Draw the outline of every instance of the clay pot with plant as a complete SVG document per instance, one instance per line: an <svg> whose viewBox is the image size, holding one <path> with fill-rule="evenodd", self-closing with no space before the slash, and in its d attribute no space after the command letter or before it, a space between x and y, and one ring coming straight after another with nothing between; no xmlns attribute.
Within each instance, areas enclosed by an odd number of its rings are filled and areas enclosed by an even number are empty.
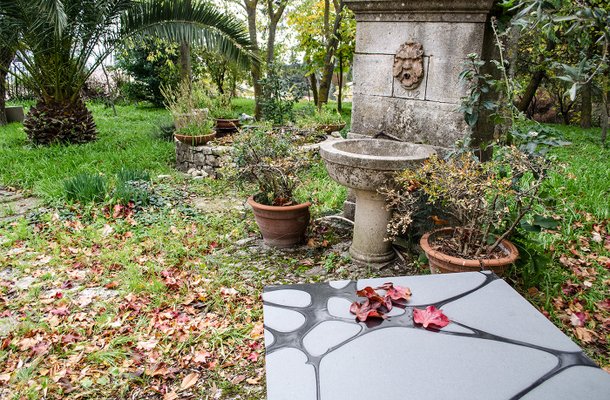
<svg viewBox="0 0 610 400"><path fill-rule="evenodd" d="M241 126L241 124L236 112L228 96L220 96L213 100L210 109L210 115L215 121L215 128L217 132L217 136L220 137L226 136L237 132Z"/></svg>
<svg viewBox="0 0 610 400"><path fill-rule="evenodd" d="M290 247L303 242L310 218L309 208L312 204L308 201L302 202L298 200L295 191L300 183L297 173L305 162L299 156L287 135L269 129L261 128L244 133L236 142L234 149L235 160L239 170L239 175L242 182L250 182L256 184L259 192L248 198L247 202L252 207L255 219L263 237L265 244L278 248Z"/></svg>
<svg viewBox="0 0 610 400"><path fill-rule="evenodd" d="M539 203L539 192L546 175L547 163L541 158L533 158L513 147L505 147L498 150L493 160L483 163L467 153L444 160L432 156L419 170L402 172L397 178L395 187L385 191L389 204L397 209L388 227L389 237L395 237L406 232L411 223L415 207L423 199L428 206L441 211L442 217L436 215L430 216L440 228L424 234L419 243L427 256L432 273L490 270L501 276L518 259L518 250L508 239L523 220L529 217L532 211Z"/></svg>
<svg viewBox="0 0 610 400"><path fill-rule="evenodd" d="M212 121L206 120L202 122L197 121L189 123L181 128L177 128L174 134L174 138L182 143L193 146L201 146L211 141L216 137L216 133L213 129Z"/></svg>
<svg viewBox="0 0 610 400"><path fill-rule="evenodd" d="M208 118L209 109L200 107L206 104L207 98L202 88L194 86L187 81L183 81L176 87L162 85L160 89L164 100L164 105L170 112L174 120L175 129L178 130L199 124L203 125Z"/></svg>

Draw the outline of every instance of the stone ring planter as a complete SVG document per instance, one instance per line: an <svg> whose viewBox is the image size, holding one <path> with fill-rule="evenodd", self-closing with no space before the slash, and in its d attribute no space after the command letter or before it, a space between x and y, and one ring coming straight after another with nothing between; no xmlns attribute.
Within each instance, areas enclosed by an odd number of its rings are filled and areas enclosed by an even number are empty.
<svg viewBox="0 0 610 400"><path fill-rule="evenodd" d="M185 144L193 146L200 146L212 140L216 137L216 132L212 132L212 133L207 135L193 136L177 134L174 134L175 139Z"/></svg>
<svg viewBox="0 0 610 400"><path fill-rule="evenodd" d="M263 237L264 243L272 247L281 248L291 247L304 241L307 227L309 223L310 215L309 208L312 204L308 202L291 206L271 206L257 203L252 196L247 199L248 204L252 207L255 219Z"/></svg>
<svg viewBox="0 0 610 400"><path fill-rule="evenodd" d="M503 240L499 246L506 255L505 257L494 259L484 259L478 260L464 259L448 255L432 248L430 242L435 236L451 234L454 230L453 228L443 228L424 234L420 241L420 245L426 254L429 261L429 267L432 273L474 272L484 270L490 270L499 275L503 275L510 266L517 260L519 253L515 245L507 240Z"/></svg>

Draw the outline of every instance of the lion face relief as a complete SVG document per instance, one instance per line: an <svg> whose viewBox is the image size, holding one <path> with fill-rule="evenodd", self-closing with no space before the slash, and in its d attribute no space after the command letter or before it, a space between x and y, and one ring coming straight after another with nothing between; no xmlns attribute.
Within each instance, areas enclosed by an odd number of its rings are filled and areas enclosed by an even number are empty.
<svg viewBox="0 0 610 400"><path fill-rule="evenodd" d="M423 79L424 74L423 67L423 55L424 53L422 44L410 41L401 45L394 58L393 71L393 75L401 84L405 89L410 90L416 89L420 84Z"/></svg>

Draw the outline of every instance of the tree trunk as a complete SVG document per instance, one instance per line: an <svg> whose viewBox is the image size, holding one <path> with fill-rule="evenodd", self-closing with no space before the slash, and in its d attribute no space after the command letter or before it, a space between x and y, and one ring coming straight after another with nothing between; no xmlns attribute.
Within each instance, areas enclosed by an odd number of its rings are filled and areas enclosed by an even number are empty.
<svg viewBox="0 0 610 400"><path fill-rule="evenodd" d="M541 69L534 72L530 81L521 100L518 102L517 107L518 110L525 113L528 109L533 99L536 94L538 88L546 76L546 69ZM546 52L549 52L553 51L555 47L555 42L549 41L546 46ZM545 54L541 54L538 59L539 65L543 64L545 59Z"/></svg>
<svg viewBox="0 0 610 400"><path fill-rule="evenodd" d="M602 106L601 119L601 141L603 146L606 146L607 134L608 130L610 121L609 110L608 112L610 97L610 91L605 96Z"/></svg>
<svg viewBox="0 0 610 400"><path fill-rule="evenodd" d="M338 87L337 106L337 110L340 114L342 111L342 98L343 76L343 59L342 55L339 55L339 66Z"/></svg>
<svg viewBox="0 0 610 400"><path fill-rule="evenodd" d="M260 50L258 45L256 21L256 11L258 0L244 0L244 5L247 15L249 37L252 44L252 51L255 57L259 57L260 55ZM254 92L255 102L255 108L254 113L256 119L261 119L262 115L261 107L262 91L262 87L260 83L261 77L261 63L259 59L254 57L251 63L251 74Z"/></svg>
<svg viewBox="0 0 610 400"><path fill-rule="evenodd" d="M537 70L533 75L520 101L518 102L517 107L518 110L525 113L528 109L533 99L536 94L538 88L546 76L546 72L543 70Z"/></svg>
<svg viewBox="0 0 610 400"><path fill-rule="evenodd" d="M328 102L330 88L335 65L335 54L339 42L337 33L338 33L342 19L342 10L344 5L343 1L340 1L335 11L336 13L335 20L333 25L332 34L327 43L326 52L324 59L324 66L320 81L318 97L318 107L320 107Z"/></svg>
<svg viewBox="0 0 610 400"><path fill-rule="evenodd" d="M274 50L277 27L288 2L287 0L283 0L279 2L277 9L274 12L273 8L274 0L267 0L267 11L269 19L267 43L267 57L266 55L267 66L273 63L275 58L274 55Z"/></svg>
<svg viewBox="0 0 610 400"><path fill-rule="evenodd" d="M7 81L6 79L9 68L14 57L14 52L7 49L0 49L0 125L3 125L7 123L6 118L5 100L6 98Z"/></svg>
<svg viewBox="0 0 610 400"><path fill-rule="evenodd" d="M592 92L591 83L588 83L583 86L581 93L581 107L580 124L582 128L591 128L592 124Z"/></svg>
<svg viewBox="0 0 610 400"><path fill-rule="evenodd" d="M311 73L309 76L310 87L311 87L314 103L316 105L318 105L318 94L317 79L315 73Z"/></svg>
<svg viewBox="0 0 610 400"><path fill-rule="evenodd" d="M190 45L188 42L180 42L180 74L182 82L186 81L189 82L189 91L191 87L192 73ZM185 0L185 7L192 8L191 0Z"/></svg>

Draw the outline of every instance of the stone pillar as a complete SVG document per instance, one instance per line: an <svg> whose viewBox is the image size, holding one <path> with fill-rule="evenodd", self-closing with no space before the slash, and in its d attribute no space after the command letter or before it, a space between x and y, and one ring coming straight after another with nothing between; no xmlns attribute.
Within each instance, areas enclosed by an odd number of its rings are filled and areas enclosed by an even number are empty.
<svg viewBox="0 0 610 400"><path fill-rule="evenodd" d="M426 0L379 1L345 0L346 5L355 13L357 22L356 35L356 48L353 71L354 78L351 134L355 136L363 135L370 136L383 132L408 142L428 144L440 148L449 147L468 132L468 128L457 108L465 91L458 78L467 54L474 53L485 56L492 45L489 36L488 23L493 0Z"/></svg>

